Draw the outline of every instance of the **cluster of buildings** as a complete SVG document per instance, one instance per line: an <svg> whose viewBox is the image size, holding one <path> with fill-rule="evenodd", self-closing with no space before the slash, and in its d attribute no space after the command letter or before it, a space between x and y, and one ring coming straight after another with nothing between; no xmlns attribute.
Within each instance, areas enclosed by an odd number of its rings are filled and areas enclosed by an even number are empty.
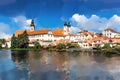
<svg viewBox="0 0 120 80"><path fill-rule="evenodd" d="M27 30L27 32L29 40L29 46L34 46L33 43L37 41L38 42L42 45L47 46L51 45L55 46L60 43L64 43L65 44L70 42L71 43L75 43L79 44L81 48L95 48L99 46L101 46L101 47L105 45L103 44L110 43L110 46L113 47L117 45L119 42L120 44L120 33L115 31L116 30L110 29L112 28L107 28L101 33L90 32L86 30L82 30L75 34L71 34L71 26L69 22L68 23L66 22L64 23L64 27L60 29L56 29L52 31L53 30L48 29L36 30L35 27L34 20L32 20L30 26L29 30ZM22 34L25 30L18 30L15 32L15 36L18 37L18 35ZM9 46L7 47L11 47L11 39L6 39L6 44Z"/></svg>

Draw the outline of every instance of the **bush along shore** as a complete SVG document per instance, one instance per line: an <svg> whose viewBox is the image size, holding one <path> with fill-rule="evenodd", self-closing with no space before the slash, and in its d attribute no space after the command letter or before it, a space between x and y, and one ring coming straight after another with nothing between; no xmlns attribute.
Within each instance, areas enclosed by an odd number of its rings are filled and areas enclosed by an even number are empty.
<svg viewBox="0 0 120 80"><path fill-rule="evenodd" d="M107 54L105 55L115 54L120 55L120 46L116 46L115 48L111 48L108 44L104 45L104 47L100 48L102 47L98 47L94 49L84 49L80 47L76 42L76 44L68 43L66 44L60 43L55 46L50 45L46 47L41 45L40 43L36 41L36 42L33 43L34 46L32 47L25 46L25 47L22 45L26 44L24 45L28 45L28 43L24 43L20 44L23 46L21 46L11 45L14 46L10 48L11 50L47 50L52 51L65 52L65 51L68 52L84 52L82 51L87 52L102 53ZM5 47L6 48L0 48L1 49L9 49L9 48ZM13 42L14 44L14 41Z"/></svg>

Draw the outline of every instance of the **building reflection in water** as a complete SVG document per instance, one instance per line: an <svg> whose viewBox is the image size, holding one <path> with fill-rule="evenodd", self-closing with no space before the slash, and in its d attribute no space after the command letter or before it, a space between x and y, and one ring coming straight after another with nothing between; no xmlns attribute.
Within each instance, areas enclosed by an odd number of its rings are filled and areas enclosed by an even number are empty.
<svg viewBox="0 0 120 80"><path fill-rule="evenodd" d="M37 80L41 79L42 80L61 80L65 79L66 75L66 73L69 69L69 60L70 62L68 54L62 54L54 52L47 52L45 51L39 52L36 54L32 54L34 53L30 51L29 54L29 62L31 66L30 65L30 69L32 76L31 78Z"/></svg>
<svg viewBox="0 0 120 80"><path fill-rule="evenodd" d="M119 70L120 70L119 65L120 64L119 59L120 57L116 58L108 58L102 54L96 53L83 52L69 53L64 52L60 53L56 52L42 51L31 51L23 52L25 51L18 53L17 52L12 54L12 58L15 62L18 67L18 69L22 69L21 70L25 69L29 72L27 72L28 76L28 80L119 80L120 77L118 76L116 76L120 74L120 71L118 71L116 74L115 70Z"/></svg>

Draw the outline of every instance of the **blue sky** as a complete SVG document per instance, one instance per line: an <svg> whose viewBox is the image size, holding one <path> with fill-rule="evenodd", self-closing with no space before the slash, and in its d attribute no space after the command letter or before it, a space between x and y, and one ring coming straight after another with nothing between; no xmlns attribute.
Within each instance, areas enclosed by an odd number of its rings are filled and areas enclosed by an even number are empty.
<svg viewBox="0 0 120 80"><path fill-rule="evenodd" d="M0 25L1 29L0 30L0 38L5 37L7 37L13 34L16 30L21 29L27 29L29 25L31 19L33 19L35 20L36 28L39 29L47 28L51 28L52 30L58 28L62 28L63 26L64 21L70 21L72 26L72 31L73 33L77 32L82 29L86 29L92 31L99 31L99 32L103 30L103 28L108 27L114 28L116 30L120 31L119 26L120 28L120 8L119 3L120 5L120 0L0 0Z"/></svg>

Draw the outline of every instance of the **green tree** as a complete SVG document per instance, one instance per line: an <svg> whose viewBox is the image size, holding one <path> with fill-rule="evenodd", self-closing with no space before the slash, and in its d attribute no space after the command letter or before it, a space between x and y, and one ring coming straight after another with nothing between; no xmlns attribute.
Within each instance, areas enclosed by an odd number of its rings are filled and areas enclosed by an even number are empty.
<svg viewBox="0 0 120 80"><path fill-rule="evenodd" d="M23 34L19 35L17 39L18 48L28 48L29 41L27 32L25 31L24 30Z"/></svg>
<svg viewBox="0 0 120 80"><path fill-rule="evenodd" d="M17 36L19 37L15 37L15 35L13 35L11 42L11 47L14 48L28 48L29 41L27 32L25 31L24 30L23 34Z"/></svg>
<svg viewBox="0 0 120 80"><path fill-rule="evenodd" d="M111 44L106 44L101 48L106 49L112 48L110 46L110 45Z"/></svg>
<svg viewBox="0 0 120 80"><path fill-rule="evenodd" d="M0 39L0 48L2 48L2 41Z"/></svg>
<svg viewBox="0 0 120 80"><path fill-rule="evenodd" d="M41 46L39 42L35 42L34 45L34 46L36 49L41 48Z"/></svg>
<svg viewBox="0 0 120 80"><path fill-rule="evenodd" d="M65 44L61 43L60 43L55 47L58 49L65 49L66 48Z"/></svg>
<svg viewBox="0 0 120 80"><path fill-rule="evenodd" d="M120 49L120 45L117 45L116 48L119 49Z"/></svg>
<svg viewBox="0 0 120 80"><path fill-rule="evenodd" d="M72 44L71 43L67 43L66 46L67 48L71 48Z"/></svg>
<svg viewBox="0 0 120 80"><path fill-rule="evenodd" d="M17 48L18 46L17 41L17 37L16 39L15 34L13 34L11 41L11 48Z"/></svg>
<svg viewBox="0 0 120 80"><path fill-rule="evenodd" d="M80 48L80 45L79 44L75 44L75 48Z"/></svg>

